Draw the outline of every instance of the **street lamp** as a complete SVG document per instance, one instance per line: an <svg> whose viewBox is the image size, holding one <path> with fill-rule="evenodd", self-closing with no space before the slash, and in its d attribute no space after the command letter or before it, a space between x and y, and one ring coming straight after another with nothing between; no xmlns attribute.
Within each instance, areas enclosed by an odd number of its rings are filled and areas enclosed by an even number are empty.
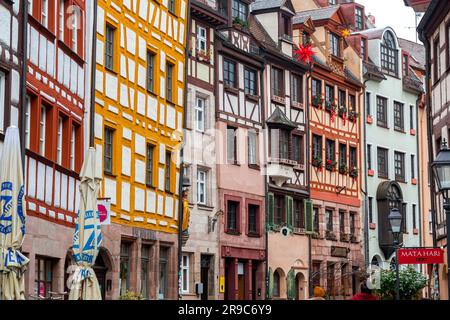
<svg viewBox="0 0 450 320"><path fill-rule="evenodd" d="M441 148L432 165L432 167L435 179L439 192L441 192L443 197L443 207L446 214L446 223L447 245L447 269L450 265L450 256L448 246L450 237L449 233L450 227L450 200L449 196L450 186L450 150L447 146L447 143L444 138ZM448 296L450 296L450 281L447 281L448 289Z"/></svg>
<svg viewBox="0 0 450 320"><path fill-rule="evenodd" d="M400 300L399 285L400 287L399 268L398 257L399 237L401 232L402 216L398 208L392 208L388 217L389 222L391 227L391 229L394 239L394 244L393 242L395 253L396 276L396 300Z"/></svg>

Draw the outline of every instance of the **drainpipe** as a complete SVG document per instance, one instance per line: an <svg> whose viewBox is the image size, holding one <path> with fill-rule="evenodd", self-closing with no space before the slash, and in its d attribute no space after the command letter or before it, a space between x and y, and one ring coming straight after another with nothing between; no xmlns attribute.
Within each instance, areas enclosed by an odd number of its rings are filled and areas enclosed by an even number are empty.
<svg viewBox="0 0 450 320"><path fill-rule="evenodd" d="M90 82L91 86L90 99L90 107L89 130L89 146L94 148L94 142L95 110L95 93L96 87L95 89L96 77L96 54L97 48L96 44L97 30L97 10L98 6L97 4L97 0L93 0L93 10L92 45L91 68L91 77Z"/></svg>
<svg viewBox="0 0 450 320"><path fill-rule="evenodd" d="M178 300L182 300L181 290L182 260L182 236L183 214L183 191L184 169L183 156L184 158L184 148L186 135L183 133L181 143L179 165L180 163L179 175L178 196L179 194L178 219L178 287ZM191 30L190 26L191 26L190 20L191 12L191 1L189 0L187 2L188 9L187 16L187 20L188 29L186 30L185 43L186 43L185 50L185 57L184 88L183 106L184 104L183 113L183 125L181 130L185 131L187 120L187 108L189 107L187 102L188 98L188 86L187 82L188 76L189 50L189 46Z"/></svg>
<svg viewBox="0 0 450 320"><path fill-rule="evenodd" d="M306 78L306 106L305 104L306 114L305 128L306 134L306 167L308 180L307 189L308 195L311 200L310 167L309 165L310 161L310 130L309 121L310 117L309 94L309 83L311 79L312 75L312 61L309 65L308 74ZM308 235L308 248L309 270L308 284L309 292L309 296L313 296L312 277L312 246L311 235ZM314 230L314 224L313 227Z"/></svg>
<svg viewBox="0 0 450 320"><path fill-rule="evenodd" d="M363 111L363 115L362 119L363 123L364 140L363 147L364 161L362 162L362 166L364 169L364 174L365 178L364 187L363 194L364 192L364 208L365 212L364 219L364 240L365 246L364 244L365 256L365 265L366 269L368 268L370 263L369 258L370 253L369 248L369 216L368 211L369 213L368 202L368 179L366 175L367 171L367 127L365 123L367 117L366 110L366 83L371 79L366 79L363 83L363 105L362 107Z"/></svg>
<svg viewBox="0 0 450 320"><path fill-rule="evenodd" d="M20 105L21 109L20 116L20 134L21 156L22 166L23 170L24 180L25 181L26 170L25 165L25 133L26 121L25 117L27 88L26 87L27 64L28 46L28 35L27 31L28 21L28 1L22 0L22 26L23 24L22 33L22 49L21 88L21 92Z"/></svg>
<svg viewBox="0 0 450 320"><path fill-rule="evenodd" d="M429 156L428 162L429 182L431 194L431 199L432 224L433 246L436 247L437 245L436 224L436 193L434 179L434 174L431 168L431 163L434 158L433 149L433 143L432 132L433 124L431 108L432 107L431 92L430 84L431 82L431 66L430 59L426 59L426 76L425 81L427 117L427 122L428 126L427 130L428 146L428 158ZM420 30L419 34L419 38L424 44L426 52L426 57L431 57L431 51L430 44L428 40L424 31ZM436 277L439 284L439 272L436 272ZM433 270L440 267L437 265L433 265Z"/></svg>

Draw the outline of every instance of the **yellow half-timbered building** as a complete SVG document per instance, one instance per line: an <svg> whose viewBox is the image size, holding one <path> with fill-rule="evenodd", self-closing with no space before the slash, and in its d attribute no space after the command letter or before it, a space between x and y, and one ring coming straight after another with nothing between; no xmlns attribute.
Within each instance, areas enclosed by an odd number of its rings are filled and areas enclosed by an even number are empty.
<svg viewBox="0 0 450 320"><path fill-rule="evenodd" d="M185 83L185 53L187 10L187 0L98 0L97 19L95 94L95 145L97 150L98 164L102 164L103 178L100 196L109 199L111 204L111 225L103 227L105 240L102 257L107 265L109 260L120 261L120 265L105 276L112 279L112 288L119 288L110 293L112 299L128 291L140 293L147 299L172 299L177 297L177 267L179 155L183 124L183 110Z"/></svg>

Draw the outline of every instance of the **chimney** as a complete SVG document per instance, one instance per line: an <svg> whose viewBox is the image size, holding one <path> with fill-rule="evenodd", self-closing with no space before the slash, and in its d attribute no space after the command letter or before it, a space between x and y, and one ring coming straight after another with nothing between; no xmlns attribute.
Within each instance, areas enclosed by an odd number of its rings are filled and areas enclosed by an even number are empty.
<svg viewBox="0 0 450 320"><path fill-rule="evenodd" d="M375 25L375 16L373 16L370 12L368 16L368 18L367 16L369 22L373 25Z"/></svg>

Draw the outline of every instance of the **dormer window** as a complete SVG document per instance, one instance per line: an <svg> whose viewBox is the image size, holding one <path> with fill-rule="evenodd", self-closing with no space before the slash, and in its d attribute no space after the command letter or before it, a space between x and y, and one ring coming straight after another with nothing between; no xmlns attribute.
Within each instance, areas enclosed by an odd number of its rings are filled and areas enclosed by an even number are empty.
<svg viewBox="0 0 450 320"><path fill-rule="evenodd" d="M403 54L402 62L403 76L408 76L409 72L409 61L408 56L407 54Z"/></svg>
<svg viewBox="0 0 450 320"><path fill-rule="evenodd" d="M309 42L310 44L310 36L307 32L303 31L302 34L302 45L304 45L304 46L308 44Z"/></svg>
<svg viewBox="0 0 450 320"><path fill-rule="evenodd" d="M397 55L398 51L396 45L392 32L386 31L383 37L383 43L381 43L381 65L383 70L392 75L397 76L398 74L398 63L397 59L398 59Z"/></svg>
<svg viewBox="0 0 450 320"><path fill-rule="evenodd" d="M357 7L355 7L355 25L356 29L361 30L365 29L364 28L363 17L363 11L361 8Z"/></svg>
<svg viewBox="0 0 450 320"><path fill-rule="evenodd" d="M281 15L282 23L281 29L282 28L281 32L281 36L287 38L285 37L290 38L291 36L291 30L292 26L291 19L290 17L285 15Z"/></svg>
<svg viewBox="0 0 450 320"><path fill-rule="evenodd" d="M367 60L367 54L366 56L367 48L367 40L365 38L361 38L361 57L364 62Z"/></svg>
<svg viewBox="0 0 450 320"><path fill-rule="evenodd" d="M331 32L330 33L329 41L330 43L330 52L333 56L340 57L340 41L339 36Z"/></svg>
<svg viewBox="0 0 450 320"><path fill-rule="evenodd" d="M248 12L248 4L242 1L238 0L233 0L232 5L232 18L235 19L237 18L243 21L245 21L247 20Z"/></svg>

